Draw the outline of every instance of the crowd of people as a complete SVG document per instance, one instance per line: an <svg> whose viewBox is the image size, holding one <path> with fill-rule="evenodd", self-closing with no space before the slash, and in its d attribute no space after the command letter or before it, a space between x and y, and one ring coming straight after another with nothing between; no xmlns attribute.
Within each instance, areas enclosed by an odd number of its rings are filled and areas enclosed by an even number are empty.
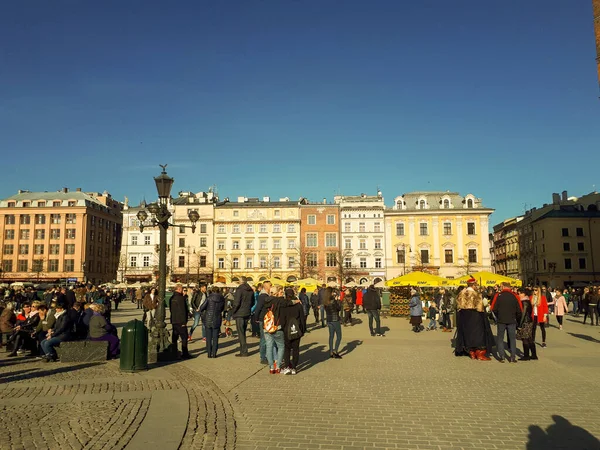
<svg viewBox="0 0 600 450"><path fill-rule="evenodd" d="M77 285L70 288L64 287L51 287L40 294L32 288L16 289L4 289L0 294L0 345L10 349L8 356L12 357L27 354L46 362L57 361L56 349L62 342L78 340L107 341L108 345L107 357L119 357L119 341L116 328L109 322L112 302L116 308L124 293L105 291L94 286Z"/></svg>

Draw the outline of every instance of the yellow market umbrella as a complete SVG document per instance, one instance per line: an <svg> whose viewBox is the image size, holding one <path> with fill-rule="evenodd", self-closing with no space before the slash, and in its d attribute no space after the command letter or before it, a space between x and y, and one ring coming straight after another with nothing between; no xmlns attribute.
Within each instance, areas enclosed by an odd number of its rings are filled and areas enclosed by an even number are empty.
<svg viewBox="0 0 600 450"><path fill-rule="evenodd" d="M410 286L433 287L441 286L444 279L440 277L423 272L418 271L414 271L407 274L387 281L386 284L388 287L399 286Z"/></svg>
<svg viewBox="0 0 600 450"><path fill-rule="evenodd" d="M511 286L522 286L522 281L517 279L485 271L483 271L470 275L466 275L456 280L459 285L467 286L467 280L473 277L477 282L481 286L485 287L498 285L504 282L507 282L511 284Z"/></svg>

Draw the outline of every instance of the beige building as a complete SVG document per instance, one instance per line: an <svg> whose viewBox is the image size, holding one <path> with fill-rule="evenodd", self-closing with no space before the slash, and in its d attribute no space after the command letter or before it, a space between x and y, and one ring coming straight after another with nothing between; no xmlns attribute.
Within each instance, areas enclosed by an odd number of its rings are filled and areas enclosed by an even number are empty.
<svg viewBox="0 0 600 450"><path fill-rule="evenodd" d="M388 280L417 269L449 278L457 278L468 273L492 270L489 241L489 217L494 210L483 206L482 201L471 194L464 196L449 191L445 192L414 192L395 197L394 206L385 210L386 246L386 270Z"/></svg>
<svg viewBox="0 0 600 450"><path fill-rule="evenodd" d="M562 195L553 194L552 203L528 210L517 226L519 235L520 255L520 278L527 284L540 284L558 287L577 285L600 281L600 270L598 266L600 259L600 214L600 195L595 192L579 197L568 197L567 192L563 191Z"/></svg>
<svg viewBox="0 0 600 450"><path fill-rule="evenodd" d="M252 283L276 277L286 281L293 281L299 276L298 267L300 228L300 216L299 203L285 198L273 202L267 197L262 199L239 197L237 202L230 202L214 207L214 281L229 282L239 280L240 276L250 277Z"/></svg>
<svg viewBox="0 0 600 450"><path fill-rule="evenodd" d="M122 204L112 198L109 193L85 193L80 190L70 191L66 188L57 192L34 192L24 191L0 201L0 247L2 251L2 281L56 282L61 281L82 282L89 281L96 284L116 280L122 234Z"/></svg>

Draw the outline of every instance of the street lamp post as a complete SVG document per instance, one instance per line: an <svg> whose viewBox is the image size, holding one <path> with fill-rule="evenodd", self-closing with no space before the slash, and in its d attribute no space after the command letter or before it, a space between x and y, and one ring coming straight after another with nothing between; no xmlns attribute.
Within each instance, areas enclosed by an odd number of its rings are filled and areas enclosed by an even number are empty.
<svg viewBox="0 0 600 450"><path fill-rule="evenodd" d="M166 360L176 357L176 352L171 351L170 343L166 328L165 318L166 314L165 303L167 268L167 229L174 224L169 222L171 215L168 209L168 203L174 179L168 176L166 170L167 165L161 165L162 171L160 175L154 178L158 194L159 202L148 204L147 209L152 216L151 226L159 226L159 269L158 292L159 301L156 309L155 322L155 328L151 331L149 351L151 356L149 361L161 359ZM137 217L140 222L140 231L144 232L145 222L149 217L146 210L142 209L137 213ZM199 216L197 211L193 210L187 215L193 225L190 227L194 233Z"/></svg>

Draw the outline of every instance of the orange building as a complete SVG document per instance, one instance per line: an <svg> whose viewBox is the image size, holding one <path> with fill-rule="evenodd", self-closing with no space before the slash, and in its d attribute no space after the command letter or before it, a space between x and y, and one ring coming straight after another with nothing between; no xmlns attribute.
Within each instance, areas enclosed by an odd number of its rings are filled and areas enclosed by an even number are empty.
<svg viewBox="0 0 600 450"><path fill-rule="evenodd" d="M334 281L341 283L339 279L340 272L338 264L343 259L340 255L340 235L339 204L300 204L301 216L300 262L300 278L310 277L319 279L323 281Z"/></svg>
<svg viewBox="0 0 600 450"><path fill-rule="evenodd" d="M115 280L118 266L122 233L122 204L112 199L109 193L85 193L78 189L72 193L66 188L57 192L39 192L19 191L17 195L0 200L0 247L2 251L0 282L20 281L54 283L61 281L102 283Z"/></svg>

